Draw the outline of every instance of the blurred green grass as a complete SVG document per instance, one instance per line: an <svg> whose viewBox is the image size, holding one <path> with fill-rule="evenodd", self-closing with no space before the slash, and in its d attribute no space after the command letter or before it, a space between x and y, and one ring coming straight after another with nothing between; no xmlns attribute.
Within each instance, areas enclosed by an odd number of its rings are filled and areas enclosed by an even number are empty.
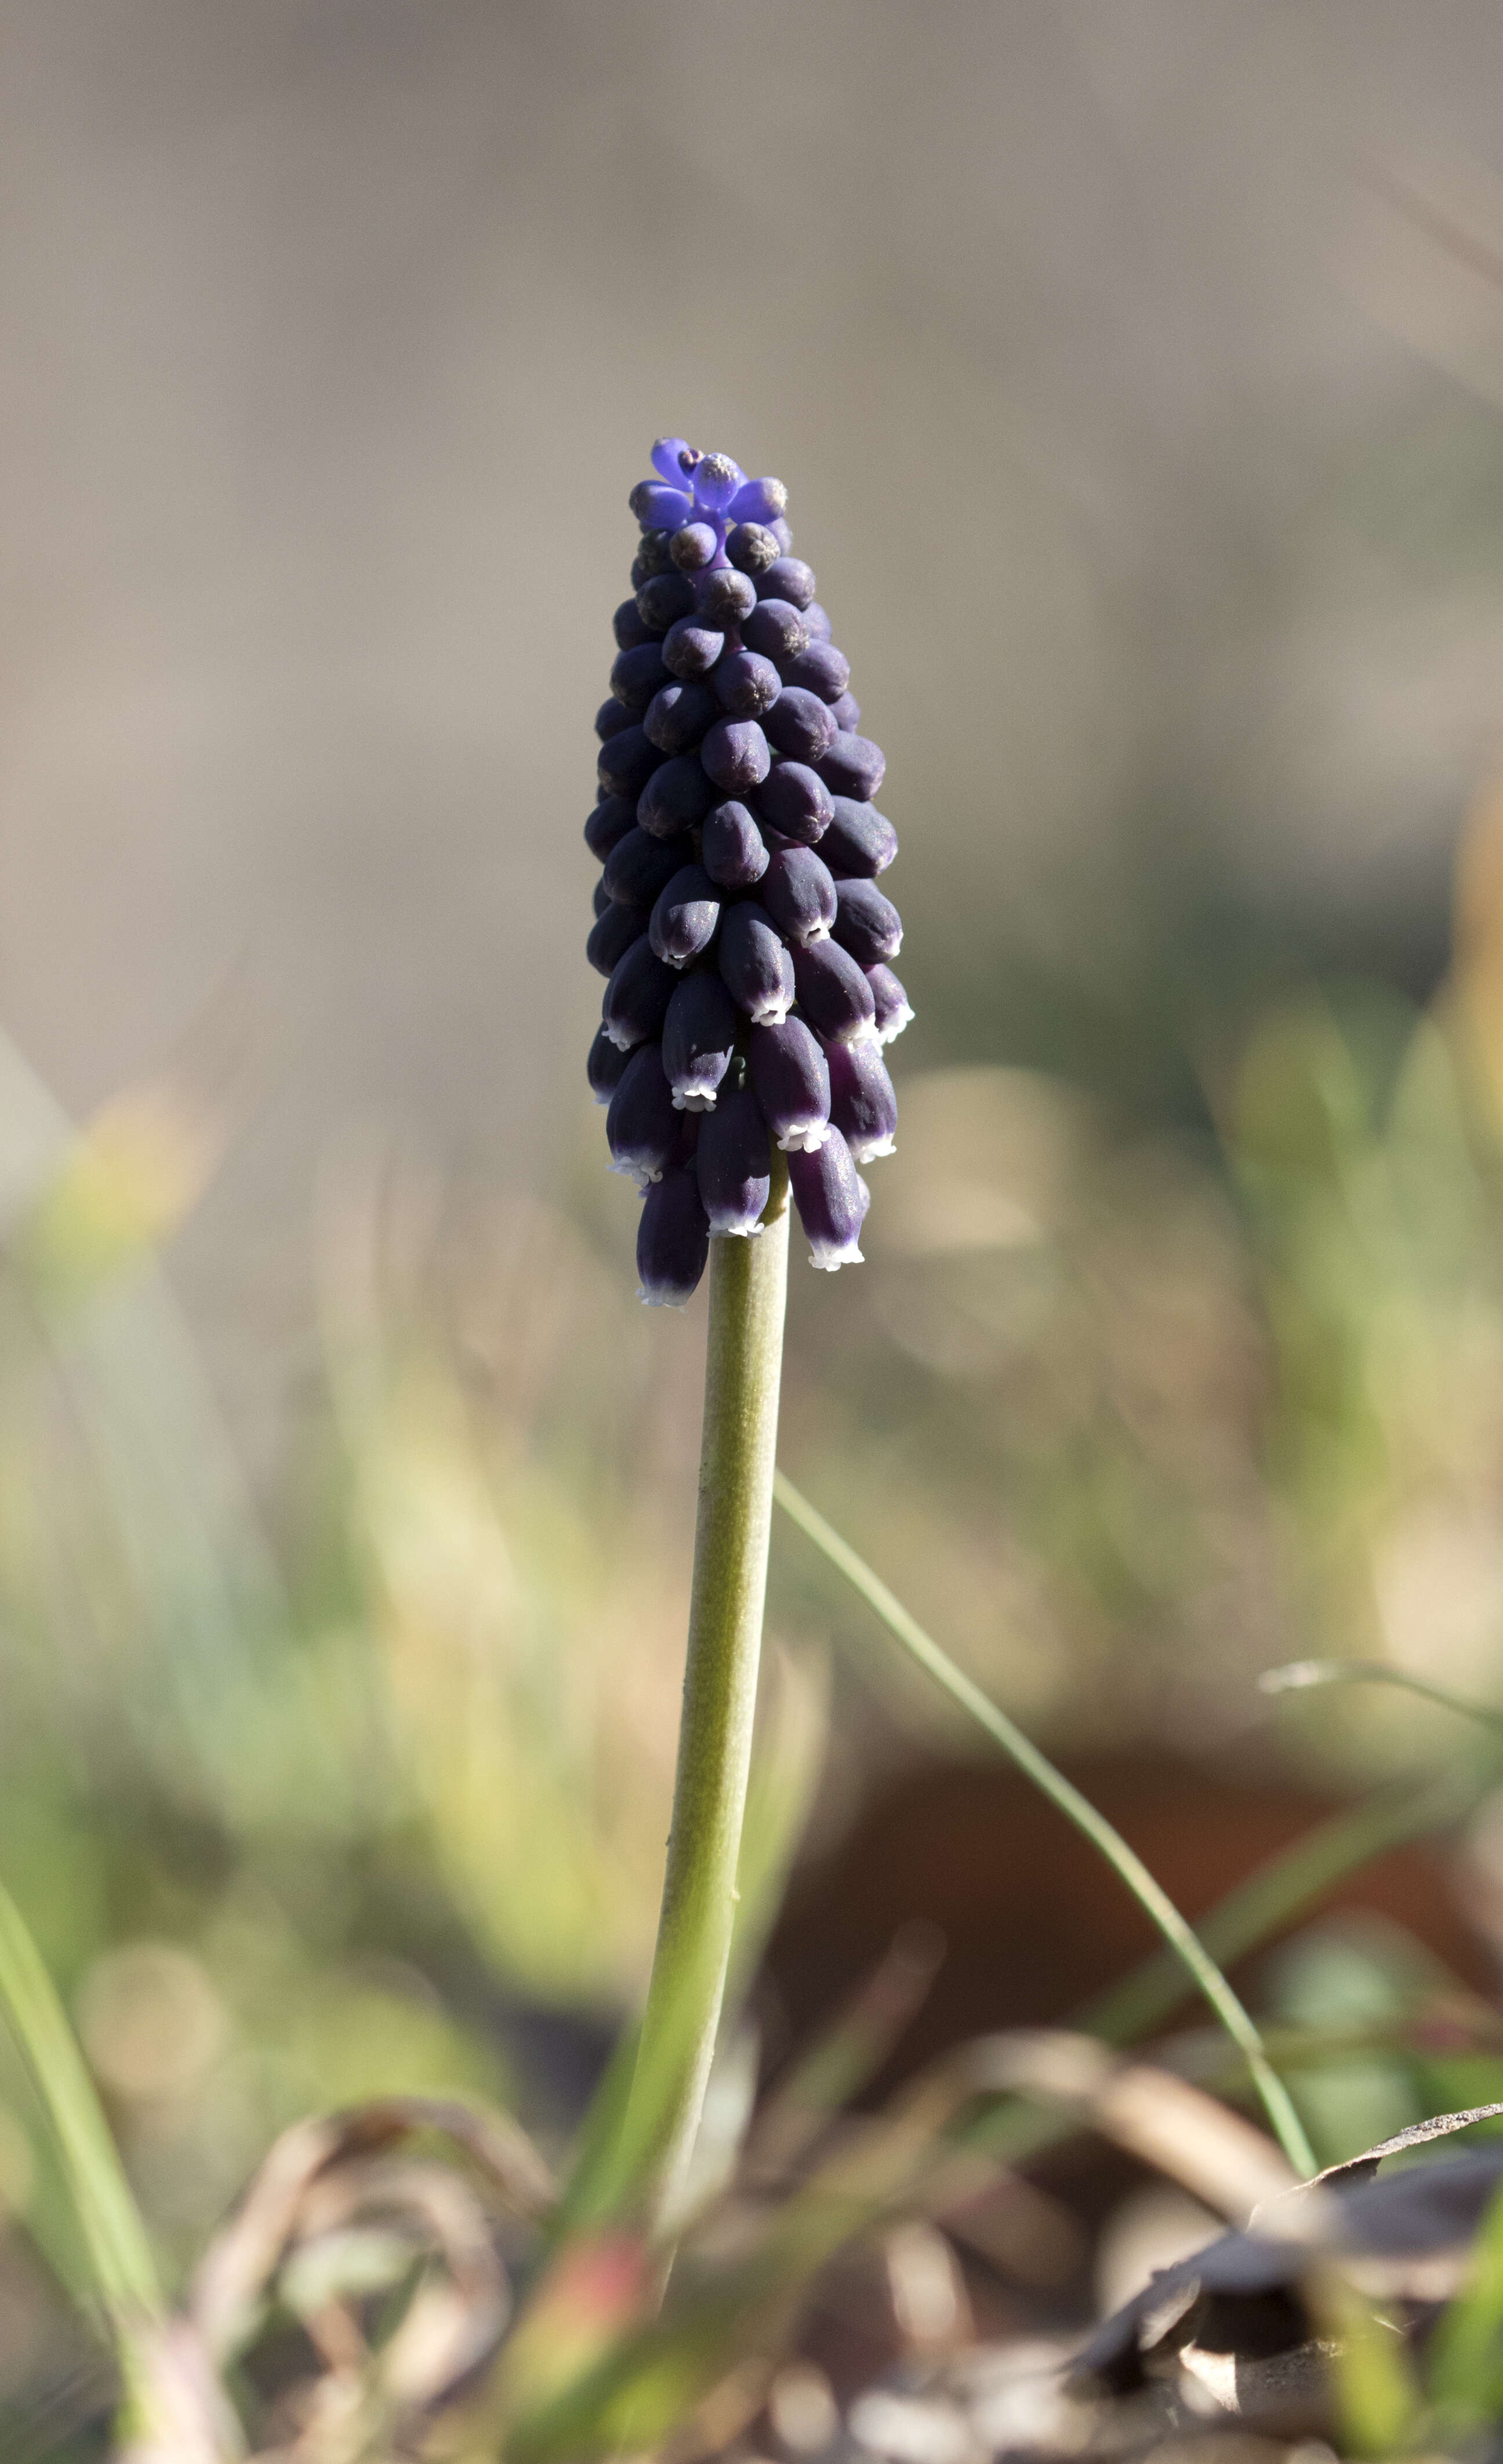
<svg viewBox="0 0 1503 2464"><path fill-rule="evenodd" d="M597 1123L581 1104L575 1155L548 1199L441 1187L411 1158L374 1149L331 1179L319 1240L323 1349L282 1457L252 1492L173 1301L162 1257L227 1135L221 1103L186 1077L131 1090L76 1133L12 1051L0 1052L0 1169L10 1227L0 1268L0 1645L6 1688L0 1867L72 2012L170 2282L180 2276L273 2136L299 2114L386 2092L465 2090L508 2101L557 2145L641 1985L650 1950L671 1777L697 1419L699 1330L648 1318L630 1300L628 1198L597 1170ZM1305 1654L1388 1660L1492 1701L1503 1697L1503 1186L1497 814L1484 801L1464 855L1456 967L1426 1008L1372 980L1312 982L1206 1049L1204 1128L1136 1111L1046 1073L997 1065L910 1073L862 1276L793 1278L783 1458L990 1694L1051 1745L1249 1738L1351 1785L1445 1758L1448 1715L1374 1688L1271 1712L1254 1690L1259 1669ZM861 1639L794 1551L776 1560L770 1624L798 1660L838 1648L826 1821L874 1758L960 1743L943 1708L885 1665L851 1669ZM1274 2015L1304 2025L1349 2024L1404 2008L1410 1951L1313 1938L1274 1983ZM1302 2090L1305 2119L1333 2155L1425 2102L1472 2100L1487 2087L1367 2060ZM0 2202L66 2273L70 2227L26 2080L0 2062ZM41 2327L0 2337L0 2389L25 2386L47 2341Z"/></svg>

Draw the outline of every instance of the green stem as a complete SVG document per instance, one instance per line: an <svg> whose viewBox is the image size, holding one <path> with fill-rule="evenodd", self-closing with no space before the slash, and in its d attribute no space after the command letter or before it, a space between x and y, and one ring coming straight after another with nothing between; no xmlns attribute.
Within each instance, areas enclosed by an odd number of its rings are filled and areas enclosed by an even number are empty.
<svg viewBox="0 0 1503 2464"><path fill-rule="evenodd" d="M776 1480L777 1502L864 1599L905 1650L1096 1848L1151 1919L1243 2055L1275 2136L1294 2169L1304 2177L1315 2173L1316 2161L1289 2093L1269 2061L1254 2022L1181 1912L1123 1837L1007 1716L957 1666L868 1565L780 1471Z"/></svg>
<svg viewBox="0 0 1503 2464"><path fill-rule="evenodd" d="M675 1786L658 1932L624 2135L623 2160L639 2204L653 2226L671 2216L693 2152L716 2043L731 1946L763 1627L775 1459L788 1240L786 1177L780 1172L760 1238L715 1240L711 1251L708 1345L695 1562Z"/></svg>

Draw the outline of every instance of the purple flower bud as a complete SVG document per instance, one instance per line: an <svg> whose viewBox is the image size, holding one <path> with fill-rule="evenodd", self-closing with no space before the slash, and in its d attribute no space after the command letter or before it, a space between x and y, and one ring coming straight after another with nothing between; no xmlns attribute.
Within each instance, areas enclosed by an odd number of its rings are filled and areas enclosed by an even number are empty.
<svg viewBox="0 0 1503 2464"><path fill-rule="evenodd" d="M811 600L804 611L811 642L829 644L831 638L831 625L828 614L819 603Z"/></svg>
<svg viewBox="0 0 1503 2464"><path fill-rule="evenodd" d="M840 882L837 891L837 915L832 928L835 938L864 969L886 961L897 955L903 938L900 913L872 881L858 878Z"/></svg>
<svg viewBox="0 0 1503 2464"><path fill-rule="evenodd" d="M614 637L619 649L624 650L638 647L655 638L643 622L634 596L619 604L612 620Z"/></svg>
<svg viewBox="0 0 1503 2464"><path fill-rule="evenodd" d="M875 1038L864 1038L852 1043L829 1042L825 1046L830 1080L830 1120L846 1139L854 1162L861 1164L893 1152L898 1113L895 1093Z"/></svg>
<svg viewBox="0 0 1503 2464"><path fill-rule="evenodd" d="M802 1020L790 1017L780 1023L754 1025L748 1038L747 1056L753 1089L764 1119L780 1149L791 1153L817 1148L828 1139L830 1087L828 1064L815 1037Z"/></svg>
<svg viewBox="0 0 1503 2464"><path fill-rule="evenodd" d="M586 820L584 831L585 841L591 853L601 862L605 862L615 847L635 825L635 806L633 801L622 796L607 796L594 806Z"/></svg>
<svg viewBox="0 0 1503 2464"><path fill-rule="evenodd" d="M745 485L744 474L730 457L718 452L703 454L692 473L694 496L696 504L718 514L727 512L740 489Z"/></svg>
<svg viewBox="0 0 1503 2464"><path fill-rule="evenodd" d="M722 707L732 717L758 718L777 701L782 688L778 670L770 660L743 648L721 658L714 675L715 692Z"/></svg>
<svg viewBox="0 0 1503 2464"><path fill-rule="evenodd" d="M656 693L669 679L657 640L648 640L618 653L610 671L609 685L612 696L636 717L641 717Z"/></svg>
<svg viewBox="0 0 1503 2464"><path fill-rule="evenodd" d="M633 488L629 498L629 507L644 529L656 528L673 532L691 519L694 509L692 498L679 489L659 481L641 481Z"/></svg>
<svg viewBox="0 0 1503 2464"><path fill-rule="evenodd" d="M847 690L830 707L841 733L854 734L858 731L861 717L861 708L854 695Z"/></svg>
<svg viewBox="0 0 1503 2464"><path fill-rule="evenodd" d="M596 883L592 895L592 913L596 920L605 913L612 904L609 892L601 879Z"/></svg>
<svg viewBox="0 0 1503 2464"><path fill-rule="evenodd" d="M695 680L707 675L720 658L724 646L724 632L698 624L692 615L680 618L671 626L661 644L662 661L671 673L684 680Z"/></svg>
<svg viewBox="0 0 1503 2464"><path fill-rule="evenodd" d="M843 1041L873 1032L874 1022L874 994L862 969L849 954L831 939L826 939L806 950L796 948L792 955L799 1007L813 1027L824 1037Z"/></svg>
<svg viewBox="0 0 1503 2464"><path fill-rule="evenodd" d="M835 876L871 878L886 869L897 853L897 835L892 825L873 804L836 796L832 801L832 816L829 830L820 844L822 857Z"/></svg>
<svg viewBox="0 0 1503 2464"><path fill-rule="evenodd" d="M716 696L705 684L670 680L656 693L647 709L641 724L650 741L668 756L685 754L697 745L719 713Z"/></svg>
<svg viewBox="0 0 1503 2464"><path fill-rule="evenodd" d="M726 553L733 566L753 576L764 571L780 552L780 543L772 532L762 524L741 522L730 531L726 543Z"/></svg>
<svg viewBox="0 0 1503 2464"><path fill-rule="evenodd" d="M608 793L637 798L665 757L647 738L639 724L634 723L602 745L597 763L598 782Z"/></svg>
<svg viewBox="0 0 1503 2464"><path fill-rule="evenodd" d="M716 935L721 907L714 885L700 865L688 865L675 873L654 903L647 929L653 952L666 963L679 969L705 953Z"/></svg>
<svg viewBox="0 0 1503 2464"><path fill-rule="evenodd" d="M623 904L650 909L684 861L683 849L668 846L634 825L615 844L605 863L602 878L610 898Z"/></svg>
<svg viewBox="0 0 1503 2464"><path fill-rule="evenodd" d="M597 1030L589 1049L586 1066L587 1081L596 1104L608 1104L631 1057L612 1042L602 1028Z"/></svg>
<svg viewBox="0 0 1503 2464"><path fill-rule="evenodd" d="M874 1001L874 1023L878 1042L883 1045L896 1039L915 1015L901 982L887 965L878 964L865 971Z"/></svg>
<svg viewBox="0 0 1503 2464"><path fill-rule="evenodd" d="M651 835L663 839L674 838L699 822L716 799L698 757L691 753L666 759L650 779L636 804L637 824Z"/></svg>
<svg viewBox="0 0 1503 2464"><path fill-rule="evenodd" d="M704 968L681 979L669 1003L663 1029L663 1057L676 1109L702 1112L714 1109L718 1088L731 1062L739 1021L735 1006L718 975Z"/></svg>
<svg viewBox="0 0 1503 2464"><path fill-rule="evenodd" d="M756 605L756 589L749 577L729 566L704 571L696 577L693 591L693 606L700 624L725 630L740 625Z"/></svg>
<svg viewBox="0 0 1503 2464"><path fill-rule="evenodd" d="M831 818L831 799L818 774L803 762L785 759L774 765L767 778L754 793L754 803L760 819L775 833L807 847L821 841Z"/></svg>
<svg viewBox="0 0 1503 2464"><path fill-rule="evenodd" d="M849 1264L864 1263L858 1243L864 1213L861 1185L850 1149L838 1129L831 1129L826 1141L814 1152L790 1153L788 1165L791 1193L810 1246L810 1265L830 1271Z"/></svg>
<svg viewBox="0 0 1503 2464"><path fill-rule="evenodd" d="M713 882L725 889L746 889L760 880L767 868L768 853L753 814L739 802L725 802L715 807L706 817L702 827L701 855L704 869Z"/></svg>
<svg viewBox="0 0 1503 2464"><path fill-rule="evenodd" d="M785 517L780 517L767 525L778 546L780 556L786 557L791 551L793 543L793 536L789 525Z"/></svg>
<svg viewBox="0 0 1503 2464"><path fill-rule="evenodd" d="M792 959L766 913L755 902L745 901L723 910L718 953L720 976L735 1003L758 1025L782 1023L796 998Z"/></svg>
<svg viewBox="0 0 1503 2464"><path fill-rule="evenodd" d="M780 753L795 760L818 765L837 739L838 732L832 714L815 693L794 687L785 687L763 719L764 733Z"/></svg>
<svg viewBox="0 0 1503 2464"><path fill-rule="evenodd" d="M785 683L813 693L824 702L833 708L845 693L850 679L850 663L830 643L810 639L808 646L785 667L784 675Z"/></svg>
<svg viewBox="0 0 1503 2464"><path fill-rule="evenodd" d="M640 1283L639 1297L650 1306L685 1307L700 1281L707 1261L709 1229L694 1172L682 1167L672 1167L647 1188L638 1229L636 1255Z"/></svg>
<svg viewBox="0 0 1503 2464"><path fill-rule="evenodd" d="M631 569L632 589L638 592L646 580L672 570L671 554L671 533L664 529L649 529L643 533L639 544L639 551Z"/></svg>
<svg viewBox="0 0 1503 2464"><path fill-rule="evenodd" d="M835 920L837 902L836 885L817 853L797 844L772 854L760 892L761 900L778 930L795 944L807 949L829 935Z"/></svg>
<svg viewBox="0 0 1503 2464"><path fill-rule="evenodd" d="M651 450L650 458L659 476L673 487L680 489L685 486L699 456L697 452L684 438L664 437L655 440Z"/></svg>
<svg viewBox="0 0 1503 2464"><path fill-rule="evenodd" d="M844 1265L865 1263L858 1240L871 1203L871 1191L847 1153L842 1164L840 1133L834 1131L824 1148L807 1155L789 1159L790 1192L810 1243L808 1264L817 1269L833 1271Z"/></svg>
<svg viewBox="0 0 1503 2464"><path fill-rule="evenodd" d="M789 602L798 609L806 609L814 599L816 585L814 573L802 560L784 553L758 577L757 591L759 599L778 598Z"/></svg>
<svg viewBox="0 0 1503 2464"><path fill-rule="evenodd" d="M885 774L885 757L874 743L860 736L837 732L829 748L815 765L832 794L850 797L856 801L871 801L880 787Z"/></svg>
<svg viewBox="0 0 1503 2464"><path fill-rule="evenodd" d="M772 476L748 480L736 495L728 509L734 521L763 524L784 517L787 502L787 491L784 483Z"/></svg>
<svg viewBox="0 0 1503 2464"><path fill-rule="evenodd" d="M696 1171L701 1199L708 1218L711 1236L745 1237L757 1234L770 1195L770 1150L768 1130L756 1098L748 1086L723 1090L715 1109L702 1119L696 1156Z"/></svg>
<svg viewBox="0 0 1503 2464"><path fill-rule="evenodd" d="M633 1177L643 1188L679 1159L681 1129L658 1043L644 1043L631 1051L609 1105L606 1130L614 1171Z"/></svg>
<svg viewBox="0 0 1503 2464"><path fill-rule="evenodd" d="M709 729L698 755L708 778L728 796L739 796L765 779L771 766L771 754L763 729L756 721L721 719Z"/></svg>
<svg viewBox="0 0 1503 2464"><path fill-rule="evenodd" d="M672 996L679 981L674 972L654 957L645 935L632 943L616 966L608 985L603 1005L603 1026L607 1035L625 1051L660 1036Z"/></svg>
<svg viewBox="0 0 1503 2464"><path fill-rule="evenodd" d="M606 909L593 925L586 941L586 957L589 963L598 973L608 978L627 952L648 928L648 914L642 908L615 903L608 898Z"/></svg>
<svg viewBox="0 0 1503 2464"><path fill-rule="evenodd" d="M744 645L781 666L794 658L807 647L809 638L804 616L792 603L772 597L761 601L745 617L740 627Z"/></svg>
<svg viewBox="0 0 1503 2464"><path fill-rule="evenodd" d="M633 724L632 715L622 704L613 698L609 698L597 709L593 731L603 743Z"/></svg>
<svg viewBox="0 0 1503 2464"><path fill-rule="evenodd" d="M640 586L636 594L636 603L642 619L654 632L664 633L677 621L690 613L695 604L695 591L689 578L674 569L652 576Z"/></svg>
<svg viewBox="0 0 1503 2464"><path fill-rule="evenodd" d="M674 565L680 571L692 573L709 565L718 553L720 544L719 534L713 524L696 519L674 533L672 539L670 552Z"/></svg>

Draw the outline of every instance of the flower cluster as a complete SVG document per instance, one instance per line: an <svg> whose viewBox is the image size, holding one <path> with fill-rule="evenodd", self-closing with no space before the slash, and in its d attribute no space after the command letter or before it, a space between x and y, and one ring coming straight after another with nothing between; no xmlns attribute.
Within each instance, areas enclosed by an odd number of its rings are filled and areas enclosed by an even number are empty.
<svg viewBox="0 0 1503 2464"><path fill-rule="evenodd" d="M897 1108L881 1051L914 1014L889 963L900 948L901 919L876 883L896 853L895 831L874 805L885 758L867 737L808 565L792 554L784 486L672 437L652 446L655 478L638 484L629 501L643 532L628 599L617 608L609 696L597 715L599 799L585 826L586 843L603 867L586 955L608 982L587 1077L607 1114L612 1168L635 1177L645 1196L636 1252L644 1301L683 1305L703 1274L710 1238L755 1235L770 1194L772 1141L786 1154L792 1195L818 1267L854 1264L870 1194L858 1167L892 1151Z"/></svg>

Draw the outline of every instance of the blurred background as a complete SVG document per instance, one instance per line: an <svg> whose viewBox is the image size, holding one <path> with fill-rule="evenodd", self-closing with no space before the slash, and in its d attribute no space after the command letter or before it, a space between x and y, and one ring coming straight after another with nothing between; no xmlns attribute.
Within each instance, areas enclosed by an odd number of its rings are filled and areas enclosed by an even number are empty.
<svg viewBox="0 0 1503 2464"><path fill-rule="evenodd" d="M593 737L634 535L625 497L665 430L779 474L888 770L914 1025L895 1053L903 1119L856 1274L793 1277L784 1462L979 1679L1055 1751L1135 1771L1206 1767L1164 1879L1193 1896L1225 1770L1315 1805L1455 1751L1446 1715L1351 1693L1275 1710L1257 1672L1309 1652L1387 1659L1486 1697L1503 1685L1503 352L1502 22L1489 0L930 0L514 6L512 0L7 0L0 7L0 1863L72 2006L169 2265L185 2265L278 2125L311 2107L398 2086L504 2096L546 2136L567 2126L641 1981L655 1914L683 1628L703 1323L636 1307L631 1191L610 1177L582 1068L601 989L585 965ZM771 1630L817 1790L810 1873L882 1788L968 1749L785 1528L776 1543ZM77 2263L19 2079L0 2079L1 2393L20 2404L60 2334L48 2277ZM1390 1924L1292 1975L1289 2008L1391 2009L1421 1952ZM1458 1899L1487 1958L1487 1816ZM999 1877L975 1956L1006 1970L1008 1877Z"/></svg>

